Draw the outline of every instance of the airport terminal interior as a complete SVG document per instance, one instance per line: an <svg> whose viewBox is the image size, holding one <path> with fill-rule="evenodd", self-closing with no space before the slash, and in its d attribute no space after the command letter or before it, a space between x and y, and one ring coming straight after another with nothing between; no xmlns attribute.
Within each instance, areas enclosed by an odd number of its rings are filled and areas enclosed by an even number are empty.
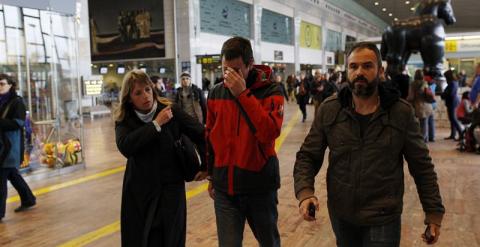
<svg viewBox="0 0 480 247"><path fill-rule="evenodd" d="M0 246L203 246L284 246L288 247L345 246L421 246L480 247L480 32L478 0L61 0L0 0ZM361 104L371 104L373 110L363 114ZM185 175L193 168L195 177ZM398 223L395 229L386 227Z"/></svg>

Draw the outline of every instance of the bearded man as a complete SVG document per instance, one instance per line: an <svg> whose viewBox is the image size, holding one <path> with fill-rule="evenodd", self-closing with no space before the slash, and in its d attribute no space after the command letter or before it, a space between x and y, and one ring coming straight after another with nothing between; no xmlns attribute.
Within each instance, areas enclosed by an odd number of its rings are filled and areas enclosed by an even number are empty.
<svg viewBox="0 0 480 247"><path fill-rule="evenodd" d="M343 88L338 94L327 99L320 107L316 115L310 131L297 154L294 169L294 183L296 196L299 201L299 212L307 222L314 220L314 210L319 210L319 203L314 193L314 181L323 163L325 150L329 148L329 164L327 172L327 185L328 209L333 230L335 234L338 246L400 246L401 216L403 205L404 184L403 159L407 161L409 170L414 179L425 216L423 223L428 226L422 239L430 244L437 242L440 232L440 226L445 211L441 198L433 163L420 131L419 124L410 105L400 97L398 92L383 86L379 77L383 72L379 50L373 43L362 42L355 45L347 55L348 87Z"/></svg>

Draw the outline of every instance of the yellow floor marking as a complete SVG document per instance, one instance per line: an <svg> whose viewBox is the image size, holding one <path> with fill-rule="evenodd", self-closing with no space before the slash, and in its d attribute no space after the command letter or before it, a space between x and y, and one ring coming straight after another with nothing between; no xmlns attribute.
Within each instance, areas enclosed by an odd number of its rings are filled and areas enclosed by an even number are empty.
<svg viewBox="0 0 480 247"><path fill-rule="evenodd" d="M42 188L33 191L33 194L36 196L42 195L47 193L68 187L100 178L122 172L125 170L125 166L110 169L102 172L87 176L79 178L69 181ZM17 196L13 196L7 199L7 203L18 202L20 199L18 195Z"/></svg>
<svg viewBox="0 0 480 247"><path fill-rule="evenodd" d="M113 223L83 235L77 238L71 240L58 246L59 247L75 247L84 246L109 235L119 231L120 229L120 220ZM278 153L286 138L289 134L295 125L298 121L300 116L300 111L297 111L294 115L290 120L285 128L277 139L275 148ZM204 183L186 192L186 196L187 200L198 195L207 190L208 186L208 183Z"/></svg>

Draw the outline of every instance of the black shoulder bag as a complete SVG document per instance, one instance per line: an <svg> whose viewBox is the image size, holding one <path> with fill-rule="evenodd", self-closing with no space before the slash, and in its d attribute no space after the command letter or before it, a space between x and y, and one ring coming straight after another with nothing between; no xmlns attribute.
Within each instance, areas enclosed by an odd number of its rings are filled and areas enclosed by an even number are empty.
<svg viewBox="0 0 480 247"><path fill-rule="evenodd" d="M176 156L180 166L184 174L184 178L186 182L190 182L194 180L195 175L200 171L200 165L201 165L199 156L194 144L187 136L181 133L179 134L179 138L175 138L174 135L170 129L166 129L168 135L170 136L174 143L175 151Z"/></svg>

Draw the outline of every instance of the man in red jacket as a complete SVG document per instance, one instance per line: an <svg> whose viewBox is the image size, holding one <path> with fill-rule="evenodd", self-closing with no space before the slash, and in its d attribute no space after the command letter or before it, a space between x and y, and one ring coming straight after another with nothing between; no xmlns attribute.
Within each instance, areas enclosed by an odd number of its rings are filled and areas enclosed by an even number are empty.
<svg viewBox="0 0 480 247"><path fill-rule="evenodd" d="M250 41L240 37L234 37L224 42L221 53L224 81L218 84L211 90L207 103L207 120L206 124L208 148L208 164L210 177L209 194L214 200L219 246L241 246L245 221L247 220L260 246L280 246L280 239L277 227L278 212L277 207L277 191L280 186L279 168L278 159L274 148L276 139L280 134L283 118L283 107L284 101L278 86L270 81L272 70L268 66L258 65L253 65L253 54Z"/></svg>

